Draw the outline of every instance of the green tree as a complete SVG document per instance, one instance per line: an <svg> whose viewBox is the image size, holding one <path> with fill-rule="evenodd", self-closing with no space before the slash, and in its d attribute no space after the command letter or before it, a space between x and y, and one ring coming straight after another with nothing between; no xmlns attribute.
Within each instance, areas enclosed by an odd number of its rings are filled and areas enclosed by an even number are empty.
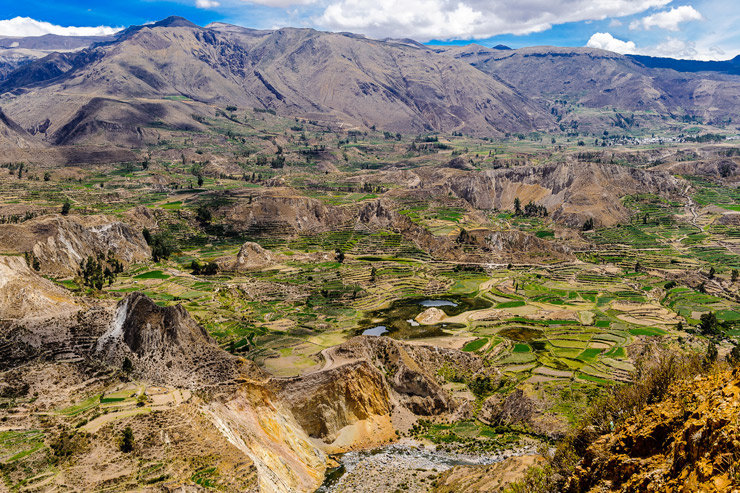
<svg viewBox="0 0 740 493"><path fill-rule="evenodd" d="M717 346L710 340L707 350L703 363L706 368L710 366L717 361L718 351Z"/></svg>
<svg viewBox="0 0 740 493"><path fill-rule="evenodd" d="M196 217L199 223L203 225L207 225L211 223L212 217L212 212L208 207L204 205L200 205L196 212Z"/></svg>
<svg viewBox="0 0 740 493"><path fill-rule="evenodd" d="M44 181L49 182L51 177L50 172L46 171L48 172L45 172L43 177Z"/></svg>
<svg viewBox="0 0 740 493"><path fill-rule="evenodd" d="M133 452L134 447L134 436L133 431L130 426L122 429L119 445L121 451L125 453Z"/></svg>
<svg viewBox="0 0 740 493"><path fill-rule="evenodd" d="M732 349L728 356L728 360L732 365L736 366L740 366L740 344L735 344Z"/></svg>
<svg viewBox="0 0 740 493"><path fill-rule="evenodd" d="M150 245L152 250L152 259L156 262L168 259L175 249L174 243L173 242L169 235L164 232L160 232L152 236Z"/></svg>
<svg viewBox="0 0 740 493"><path fill-rule="evenodd" d="M720 333L718 321L714 312L708 312L700 315L700 322L698 326L699 330L705 335L716 335Z"/></svg>
<svg viewBox="0 0 740 493"><path fill-rule="evenodd" d="M710 267L709 273L708 275L709 279L713 279L715 275L716 272L714 266Z"/></svg>
<svg viewBox="0 0 740 493"><path fill-rule="evenodd" d="M733 283L737 281L739 274L738 269L732 269L731 276L731 280Z"/></svg>
<svg viewBox="0 0 740 493"><path fill-rule="evenodd" d="M69 200L66 200L63 205L61 210L61 214L65 216L69 214L71 208L71 204Z"/></svg>
<svg viewBox="0 0 740 493"><path fill-rule="evenodd" d="M129 357L125 357L124 361L123 361L121 369L123 373L128 374L130 374L133 370L133 364Z"/></svg>
<svg viewBox="0 0 740 493"><path fill-rule="evenodd" d="M519 198L517 196L514 201L514 214L517 215L521 215L522 212L521 207L521 202Z"/></svg>

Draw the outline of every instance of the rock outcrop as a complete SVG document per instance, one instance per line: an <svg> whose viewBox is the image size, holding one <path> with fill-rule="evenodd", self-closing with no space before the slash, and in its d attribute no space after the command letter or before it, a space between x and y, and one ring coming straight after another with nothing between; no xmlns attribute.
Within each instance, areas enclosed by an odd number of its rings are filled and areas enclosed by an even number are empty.
<svg viewBox="0 0 740 493"><path fill-rule="evenodd" d="M639 492L646 491L691 491L724 492L740 491L740 368L732 373L711 374L675 384L665 399L644 409L613 433L603 436L590 446L575 474L570 480L568 492L601 491Z"/></svg>
<svg viewBox="0 0 740 493"><path fill-rule="evenodd" d="M229 397L213 401L204 408L216 426L227 439L253 461L258 471L260 491L274 493L313 492L322 484L326 467L326 455L314 445L288 408L270 391L259 385L245 384Z"/></svg>
<svg viewBox="0 0 740 493"><path fill-rule="evenodd" d="M493 426L507 426L518 425L554 439L563 438L569 429L569 425L562 418L546 410L547 405L528 396L519 388L505 396L495 394L486 399L483 403L477 417L480 421Z"/></svg>
<svg viewBox="0 0 740 493"><path fill-rule="evenodd" d="M141 233L125 223L103 216L52 215L37 218L18 224L6 224L0 230L0 253L15 253L32 252L39 261L40 272L44 274L66 276L75 275L81 262L89 257L107 256L109 252L125 265L133 262L147 260L150 256L150 250Z"/></svg>
<svg viewBox="0 0 740 493"><path fill-rule="evenodd" d="M391 396L387 383L380 372L367 361L356 361L303 376L286 379L274 379L271 383L277 394L287 403L303 429L323 448L329 452L342 452L353 448L376 445L395 437L395 431L391 423Z"/></svg>
<svg viewBox="0 0 740 493"><path fill-rule="evenodd" d="M225 270L239 272L244 272L263 269L272 265L277 261L276 255L269 251L262 248L259 244L252 242L246 242L240 248L235 259L233 257L221 259L218 261L220 269Z"/></svg>
<svg viewBox="0 0 740 493"><path fill-rule="evenodd" d="M575 162L472 172L449 170L445 173L426 171L421 188L448 190L467 201L475 208L485 210L499 209L513 210L514 200L518 197L523 206L531 201L546 207L553 218L571 226L580 227L586 218L593 218L598 225L609 226L628 219L629 213L620 202L622 196L637 193L669 194L681 191L682 181L663 171L649 171L612 164Z"/></svg>
<svg viewBox="0 0 740 493"><path fill-rule="evenodd" d="M30 319L46 319L68 315L78 310L81 306L68 291L54 284L41 276L31 268L22 256L0 256L0 320L13 320L17 322Z"/></svg>
<svg viewBox="0 0 740 493"><path fill-rule="evenodd" d="M512 457L497 463L489 465L471 466L456 466L442 473L437 480L432 493L500 493L506 491L507 486L514 482L522 479L529 468L544 465L544 458L537 455L526 455Z"/></svg>
<svg viewBox="0 0 740 493"><path fill-rule="evenodd" d="M95 355L116 366L120 366L127 357L131 360L134 372L140 377L154 383L168 384L195 389L219 385L224 386L235 383L244 378L255 379L264 379L265 375L252 363L232 355L219 348L204 328L197 323L181 305L160 307L142 293L133 293L118 303L111 323L107 330L96 342Z"/></svg>

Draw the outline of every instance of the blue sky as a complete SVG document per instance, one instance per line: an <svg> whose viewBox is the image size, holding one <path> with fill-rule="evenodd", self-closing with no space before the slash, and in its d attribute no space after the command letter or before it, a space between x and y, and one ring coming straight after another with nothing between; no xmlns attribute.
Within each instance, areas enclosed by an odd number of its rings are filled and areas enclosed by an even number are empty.
<svg viewBox="0 0 740 493"><path fill-rule="evenodd" d="M62 34L112 32L113 28L155 21L171 15L183 16L200 25L218 21L258 28L272 28L285 26L310 27L324 30L359 32L375 38L394 37L410 37L424 42L465 44L473 41L486 46L505 44L515 48L534 45L589 46L623 52L701 59L728 59L740 54L740 3L736 0L388 0L110 0L104 2L81 0L0 0L0 35L35 35L51 32ZM97 29L63 29L71 26Z"/></svg>

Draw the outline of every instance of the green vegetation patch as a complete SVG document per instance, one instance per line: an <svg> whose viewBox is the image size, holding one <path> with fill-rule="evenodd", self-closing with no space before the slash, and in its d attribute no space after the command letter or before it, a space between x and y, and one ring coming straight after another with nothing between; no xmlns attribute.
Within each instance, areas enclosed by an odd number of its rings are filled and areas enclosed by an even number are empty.
<svg viewBox="0 0 740 493"><path fill-rule="evenodd" d="M662 329L651 327L641 327L637 328L628 329L630 333L635 336L660 336L665 335L668 333Z"/></svg>
<svg viewBox="0 0 740 493"><path fill-rule="evenodd" d="M519 307L527 305L526 304L526 302L520 300L517 300L513 301L503 302L496 305L496 309L511 308Z"/></svg>
<svg viewBox="0 0 740 493"><path fill-rule="evenodd" d="M160 270L154 270L145 273L134 276L134 279L153 279L166 280L172 277L164 273Z"/></svg>
<svg viewBox="0 0 740 493"><path fill-rule="evenodd" d="M467 343L463 346L462 350L466 352L474 352L479 350L487 344L488 339L484 338L480 338Z"/></svg>

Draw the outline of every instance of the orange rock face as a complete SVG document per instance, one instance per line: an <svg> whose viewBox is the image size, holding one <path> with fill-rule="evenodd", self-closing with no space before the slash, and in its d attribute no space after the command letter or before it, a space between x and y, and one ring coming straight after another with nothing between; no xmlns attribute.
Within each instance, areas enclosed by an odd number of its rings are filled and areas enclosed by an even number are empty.
<svg viewBox="0 0 740 493"><path fill-rule="evenodd" d="M614 433L603 437L593 443L569 485L569 491L680 492L740 492L740 369L735 369L733 373L728 372L699 377L676 385L665 400L647 407Z"/></svg>

